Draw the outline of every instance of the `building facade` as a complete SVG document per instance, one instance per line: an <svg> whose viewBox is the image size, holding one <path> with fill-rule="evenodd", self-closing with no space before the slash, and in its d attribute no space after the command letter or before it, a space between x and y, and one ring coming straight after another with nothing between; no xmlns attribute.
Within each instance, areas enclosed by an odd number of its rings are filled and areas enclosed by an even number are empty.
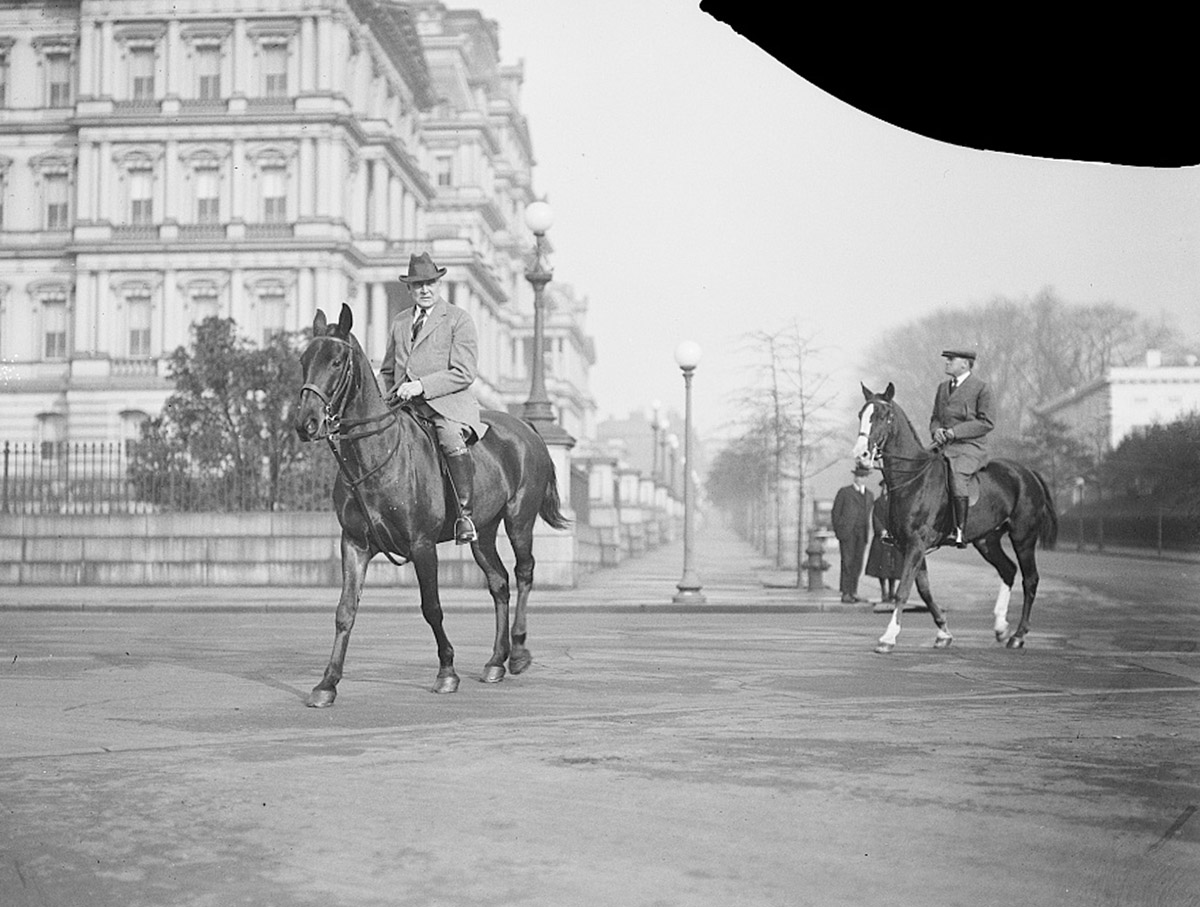
<svg viewBox="0 0 1200 907"><path fill-rule="evenodd" d="M1103 376L1085 386L1038 407L1037 412L1061 422L1097 456L1117 447L1123 439L1139 429L1152 425L1169 423L1190 413L1200 411L1200 369L1192 356L1185 365L1164 365L1160 352L1151 349L1143 366L1109 368Z"/></svg>
<svg viewBox="0 0 1200 907"><path fill-rule="evenodd" d="M448 270L443 293L474 316L480 335L478 395L485 406L516 409L527 395L534 298L523 275L533 242L521 216L534 197L532 142L519 102L522 70L500 64L498 26L475 11L450 11L443 3L358 0L55 0L0 3L0 436L13 441L114 441L133 437L170 393L165 357L189 340L190 325L211 315L231 317L252 341L309 326L318 307L335 316L344 302L354 310L354 331L378 367L391 320L409 301L398 279L413 252L427 250ZM547 333L548 390L567 431L586 433L595 410L586 385L594 354L584 328L585 305L568 292Z"/></svg>

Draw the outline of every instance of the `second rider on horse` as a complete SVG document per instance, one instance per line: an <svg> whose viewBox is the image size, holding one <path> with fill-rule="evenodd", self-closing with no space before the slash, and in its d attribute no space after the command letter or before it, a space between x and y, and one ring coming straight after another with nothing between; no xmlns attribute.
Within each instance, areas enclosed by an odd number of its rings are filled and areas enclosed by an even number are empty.
<svg viewBox="0 0 1200 907"><path fill-rule="evenodd" d="M460 545L475 541L477 536L471 515L475 467L467 443L483 436L487 428L481 419L479 404L470 389L476 377L478 348L477 333L472 318L465 310L449 304L438 293L439 282L447 270L436 266L427 252L411 256L408 273L399 279L407 285L416 305L401 312L391 323L388 342L380 371L388 404L410 403L415 413L431 421L445 458L461 510L454 529L455 541Z"/></svg>
<svg viewBox="0 0 1200 907"><path fill-rule="evenodd" d="M951 486L955 527L955 545L960 548L966 547L965 535L969 504L969 479L987 463L986 436L993 428L992 396L989 386L972 372L976 356L975 350L949 348L941 353L945 361L944 370L951 380L939 384L935 396L929 430L935 445L940 448L950 462Z"/></svg>

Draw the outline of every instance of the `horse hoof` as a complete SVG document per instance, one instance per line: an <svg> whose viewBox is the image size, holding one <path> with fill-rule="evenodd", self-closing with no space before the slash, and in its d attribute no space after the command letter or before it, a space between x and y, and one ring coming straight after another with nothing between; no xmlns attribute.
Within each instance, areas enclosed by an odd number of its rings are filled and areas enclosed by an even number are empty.
<svg viewBox="0 0 1200 907"><path fill-rule="evenodd" d="M1013 636L1007 642L1006 647L1010 649L1019 649L1024 647L1024 641L1023 637Z"/></svg>
<svg viewBox="0 0 1200 907"><path fill-rule="evenodd" d="M948 648L952 645L953 637L951 636L946 636L944 637L937 637L933 645L934 649L943 649Z"/></svg>
<svg viewBox="0 0 1200 907"><path fill-rule="evenodd" d="M532 664L532 655L526 650L513 653L510 657L508 664L510 672L515 675L523 672Z"/></svg>
<svg viewBox="0 0 1200 907"><path fill-rule="evenodd" d="M314 688L305 701L305 705L311 708L325 708L333 705L336 697L336 690L329 690L318 688Z"/></svg>
<svg viewBox="0 0 1200 907"><path fill-rule="evenodd" d="M996 630L995 633L995 638L998 643L1002 644L1006 642L1007 634L1007 630Z"/></svg>
<svg viewBox="0 0 1200 907"><path fill-rule="evenodd" d="M459 686L459 677L454 673L446 675L439 675L435 684L431 692L439 694L456 692Z"/></svg>
<svg viewBox="0 0 1200 907"><path fill-rule="evenodd" d="M504 679L506 671L503 665L488 665L479 679L484 683L496 683L500 682Z"/></svg>
<svg viewBox="0 0 1200 907"><path fill-rule="evenodd" d="M875 654L890 654L895 650L895 645L891 643L884 643L880 642L873 650Z"/></svg>

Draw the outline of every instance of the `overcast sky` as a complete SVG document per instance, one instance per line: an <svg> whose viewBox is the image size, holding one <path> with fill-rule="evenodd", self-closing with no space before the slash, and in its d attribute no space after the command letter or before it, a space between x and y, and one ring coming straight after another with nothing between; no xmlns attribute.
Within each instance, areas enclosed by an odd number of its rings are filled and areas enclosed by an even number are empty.
<svg viewBox="0 0 1200 907"><path fill-rule="evenodd" d="M704 350L695 385L695 422L705 434L728 434L733 392L747 382L746 332L777 330L793 321L829 353L825 367L849 396L875 377L861 353L878 332L941 308L982 303L999 296L1022 301L1049 287L1067 304L1111 302L1157 317L1165 315L1200 343L1200 171L1047 160L963 148L930 140L866 115L823 92L688 0L478 0L481 13L499 21L502 61L525 63L524 109L529 117L537 162L533 185L554 207L554 274L589 299L588 323L599 357L590 380L602 419L644 409L656 398L682 409L682 381L672 353L681 339L695 340Z"/></svg>

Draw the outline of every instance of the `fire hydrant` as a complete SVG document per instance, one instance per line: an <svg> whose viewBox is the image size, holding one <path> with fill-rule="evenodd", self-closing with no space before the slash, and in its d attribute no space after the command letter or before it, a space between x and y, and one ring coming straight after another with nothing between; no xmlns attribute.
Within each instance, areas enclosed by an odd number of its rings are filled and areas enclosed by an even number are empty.
<svg viewBox="0 0 1200 907"><path fill-rule="evenodd" d="M807 573L807 591L816 591L824 588L822 573L831 566L824 558L825 543L821 537L811 533L809 542L805 550L807 556L803 565Z"/></svg>

